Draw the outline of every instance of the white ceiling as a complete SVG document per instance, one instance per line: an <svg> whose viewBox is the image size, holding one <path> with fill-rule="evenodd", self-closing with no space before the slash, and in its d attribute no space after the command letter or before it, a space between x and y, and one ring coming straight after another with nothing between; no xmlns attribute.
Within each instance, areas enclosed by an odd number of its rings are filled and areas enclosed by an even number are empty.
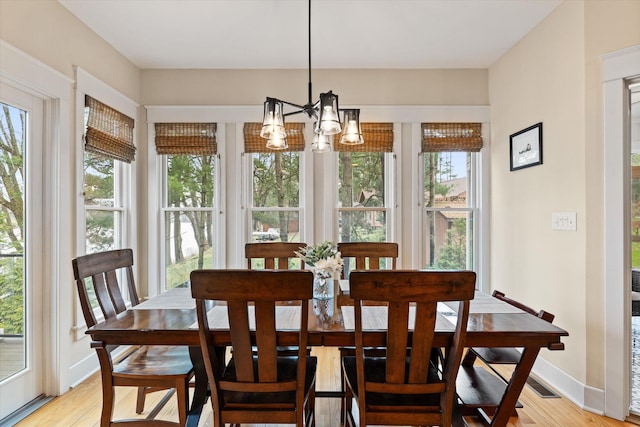
<svg viewBox="0 0 640 427"><path fill-rule="evenodd" d="M488 68L560 4L563 0L314 0L311 6L312 68ZM217 68L221 69L308 68L308 2L301 0L57 0L65 7L110 44L140 68Z"/></svg>

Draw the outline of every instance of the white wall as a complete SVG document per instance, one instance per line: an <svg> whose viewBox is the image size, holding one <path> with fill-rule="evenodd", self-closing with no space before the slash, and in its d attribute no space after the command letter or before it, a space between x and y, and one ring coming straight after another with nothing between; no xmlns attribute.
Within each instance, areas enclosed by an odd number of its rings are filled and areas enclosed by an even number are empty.
<svg viewBox="0 0 640 427"><path fill-rule="evenodd" d="M554 322L570 332L564 352L541 352L541 365L550 362L566 375L558 387L578 403L597 411L604 411L604 281L604 197L602 95L602 53L640 43L640 1L566 1L489 69L489 77L492 131L491 208L491 286L557 315ZM543 124L544 165L514 172L508 169L509 135L541 120ZM552 231L551 212L577 212L577 231Z"/></svg>

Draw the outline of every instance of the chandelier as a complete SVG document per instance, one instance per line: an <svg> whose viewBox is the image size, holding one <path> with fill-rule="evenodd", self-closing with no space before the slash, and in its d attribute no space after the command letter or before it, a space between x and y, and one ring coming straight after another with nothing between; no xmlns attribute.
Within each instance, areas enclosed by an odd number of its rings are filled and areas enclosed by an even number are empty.
<svg viewBox="0 0 640 427"><path fill-rule="evenodd" d="M288 148L285 126L285 117L302 113L315 120L314 125L314 134L311 146L314 152L326 152L330 151L334 136L342 132L340 143L349 145L362 144L363 140L359 119L360 109L339 109L338 100L338 95L330 91L320 94L319 100L312 102L311 63L311 0L308 0L308 101L305 106L271 97L267 97L264 106L263 124L259 135L267 140L267 149L282 150ZM292 107L294 111L284 112L284 105ZM342 110L344 122L341 124L339 115Z"/></svg>

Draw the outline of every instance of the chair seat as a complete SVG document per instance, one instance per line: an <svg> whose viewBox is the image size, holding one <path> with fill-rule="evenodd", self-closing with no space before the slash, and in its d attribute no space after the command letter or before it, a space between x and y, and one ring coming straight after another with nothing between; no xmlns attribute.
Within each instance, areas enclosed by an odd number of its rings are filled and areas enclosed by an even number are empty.
<svg viewBox="0 0 640 427"><path fill-rule="evenodd" d="M234 405L245 404L249 406L256 406L257 402L267 405L280 404L295 403L295 391L290 391L278 393L250 392L241 392L224 390L224 399L225 403ZM277 363L278 381L295 380L297 376L298 362L297 356L277 357ZM311 356L307 358L306 369L304 394L306 397L312 388L315 381L317 368L317 357ZM225 381L236 382L236 370L233 356L224 370L221 380ZM258 373L258 367L257 358L254 356L254 372ZM247 383L247 387L251 388L251 383Z"/></svg>
<svg viewBox="0 0 640 427"><path fill-rule="evenodd" d="M117 377L146 376L150 375L157 376L184 376L190 374L193 368L188 348L184 346L141 346L130 354L123 360L114 366L113 373Z"/></svg>
<svg viewBox="0 0 640 427"><path fill-rule="evenodd" d="M474 346L473 350L475 353L483 362L491 364L518 364L521 358L521 352L514 348L501 348L497 347L493 348L485 347L475 348Z"/></svg>
<svg viewBox="0 0 640 427"><path fill-rule="evenodd" d="M374 393L368 392L366 397L367 405L371 406L388 407L396 406L401 408L404 407L429 407L429 405L436 407L440 404L440 394L404 394ZM365 357L365 373L366 381L371 382L386 383L386 359L382 357ZM347 380L355 397L359 396L356 367L356 357L347 356L342 359L343 367ZM430 382L435 382L440 380L439 374L436 368L431 364L428 375ZM408 374L409 360L407 359L407 367L406 371Z"/></svg>

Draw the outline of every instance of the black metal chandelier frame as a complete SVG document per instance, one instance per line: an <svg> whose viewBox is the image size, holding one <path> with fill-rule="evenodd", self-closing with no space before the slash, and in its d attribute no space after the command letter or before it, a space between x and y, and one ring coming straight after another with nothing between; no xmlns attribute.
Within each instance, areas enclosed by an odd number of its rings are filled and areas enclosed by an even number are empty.
<svg viewBox="0 0 640 427"><path fill-rule="evenodd" d="M359 144L363 143L359 120L360 109L349 109L339 110L338 95L334 94L331 90L325 93L321 93L319 101L313 102L312 97L311 40L311 0L308 0L308 102L304 105L294 103L271 97L267 97L264 106L263 124L260 136L268 140L267 147L274 149L282 149L287 148L286 139L286 132L284 126L284 117L305 113L308 117L316 120L314 127L314 140L312 145L313 151L329 151L334 135L342 132L341 144ZM284 114L284 105L298 109ZM339 114L342 110L344 117L344 126L341 125Z"/></svg>

